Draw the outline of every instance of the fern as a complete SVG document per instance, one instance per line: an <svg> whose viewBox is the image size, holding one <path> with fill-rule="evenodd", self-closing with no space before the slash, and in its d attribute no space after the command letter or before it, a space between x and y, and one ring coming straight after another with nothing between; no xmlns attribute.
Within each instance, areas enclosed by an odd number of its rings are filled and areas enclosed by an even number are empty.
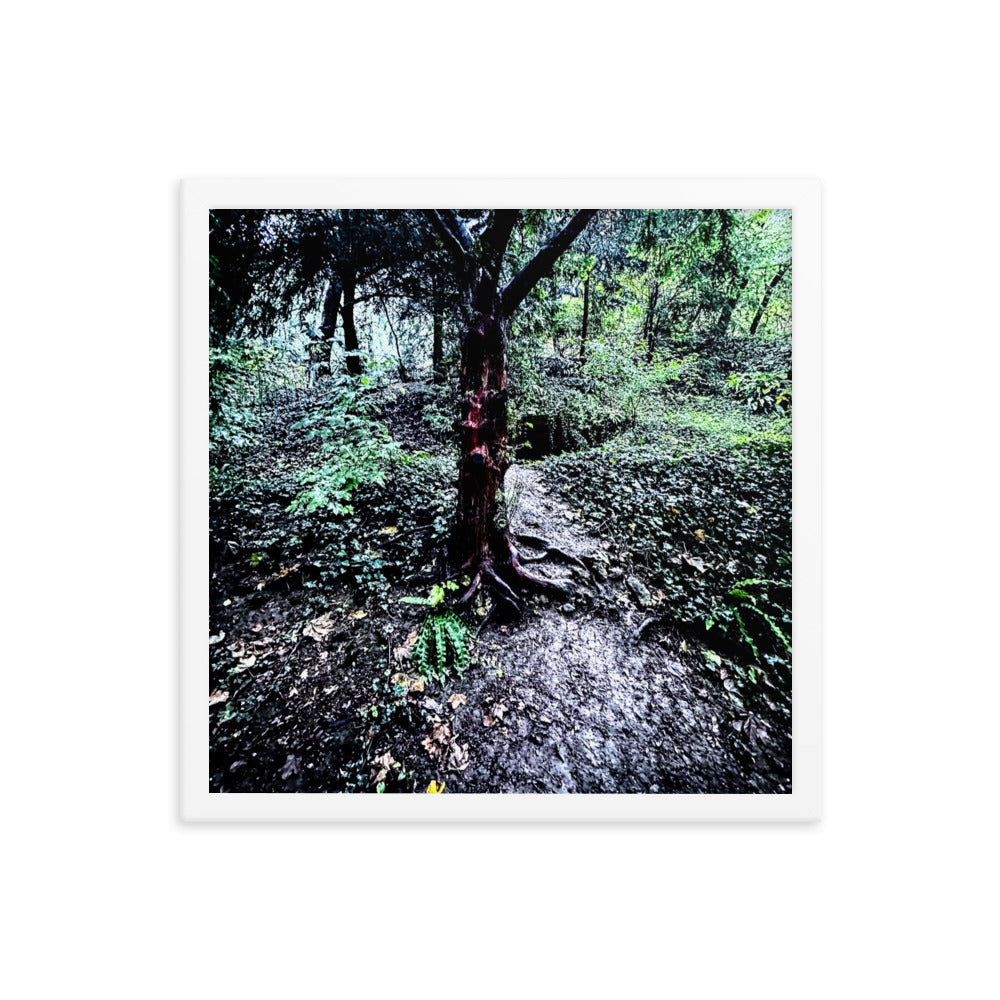
<svg viewBox="0 0 1000 1000"><path fill-rule="evenodd" d="M471 630L454 611L447 607L429 613L421 625L412 652L412 660L420 674L426 678L443 680L453 671L460 676L468 668L470 661L469 647L472 637Z"/></svg>

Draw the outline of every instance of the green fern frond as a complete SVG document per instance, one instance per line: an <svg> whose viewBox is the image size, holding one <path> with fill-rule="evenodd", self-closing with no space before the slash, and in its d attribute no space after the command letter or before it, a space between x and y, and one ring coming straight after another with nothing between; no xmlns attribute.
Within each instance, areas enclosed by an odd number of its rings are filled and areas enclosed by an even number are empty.
<svg viewBox="0 0 1000 1000"><path fill-rule="evenodd" d="M421 625L413 648L412 659L419 673L429 679L437 678L442 680L453 671L461 675L470 663L471 630L451 608L442 608L429 614Z"/></svg>

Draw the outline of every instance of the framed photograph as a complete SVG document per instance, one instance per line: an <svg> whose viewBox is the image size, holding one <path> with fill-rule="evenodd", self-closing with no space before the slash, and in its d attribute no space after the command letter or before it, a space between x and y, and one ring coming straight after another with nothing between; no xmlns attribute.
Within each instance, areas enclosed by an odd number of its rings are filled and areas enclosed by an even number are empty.
<svg viewBox="0 0 1000 1000"><path fill-rule="evenodd" d="M182 182L182 581L181 814L187 820L609 821L816 820L820 814L820 195L814 180L204 179Z"/></svg>

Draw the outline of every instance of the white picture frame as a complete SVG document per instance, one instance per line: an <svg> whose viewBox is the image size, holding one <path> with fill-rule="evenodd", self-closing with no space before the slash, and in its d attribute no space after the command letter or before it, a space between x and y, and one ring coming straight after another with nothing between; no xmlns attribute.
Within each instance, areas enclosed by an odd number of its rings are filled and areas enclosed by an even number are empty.
<svg viewBox="0 0 1000 1000"><path fill-rule="evenodd" d="M181 471L180 814L185 821L325 821L329 822L568 821L813 821L821 817L821 592L820 476L821 472L820 185L811 179L556 179L220 178L184 180L181 185ZM487 205L496 207L735 208L791 208L793 213L793 362L795 397L793 421L793 614L794 630L792 792L784 794L496 794L408 795L269 793L223 794L209 791L208 713L205 702L209 602L207 415L208 411L209 210L219 208L428 208L446 204Z"/></svg>

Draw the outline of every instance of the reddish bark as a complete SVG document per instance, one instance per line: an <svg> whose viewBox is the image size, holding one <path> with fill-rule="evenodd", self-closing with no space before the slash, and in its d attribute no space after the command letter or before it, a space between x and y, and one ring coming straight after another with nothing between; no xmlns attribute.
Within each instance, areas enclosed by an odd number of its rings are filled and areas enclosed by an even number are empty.
<svg viewBox="0 0 1000 1000"><path fill-rule="evenodd" d="M459 390L462 408L457 521L453 538L454 551L461 569L471 571L475 580L465 596L470 597L480 582L488 583L500 599L517 609L516 593L503 577L552 589L561 589L525 572L508 537L497 525L498 496L510 463L507 404L507 336L511 314L587 224L594 211L579 211L502 289L499 282L504 253L519 212L498 209L477 242L453 211L429 211L428 216L456 264L466 313L465 327L460 337L461 359Z"/></svg>

